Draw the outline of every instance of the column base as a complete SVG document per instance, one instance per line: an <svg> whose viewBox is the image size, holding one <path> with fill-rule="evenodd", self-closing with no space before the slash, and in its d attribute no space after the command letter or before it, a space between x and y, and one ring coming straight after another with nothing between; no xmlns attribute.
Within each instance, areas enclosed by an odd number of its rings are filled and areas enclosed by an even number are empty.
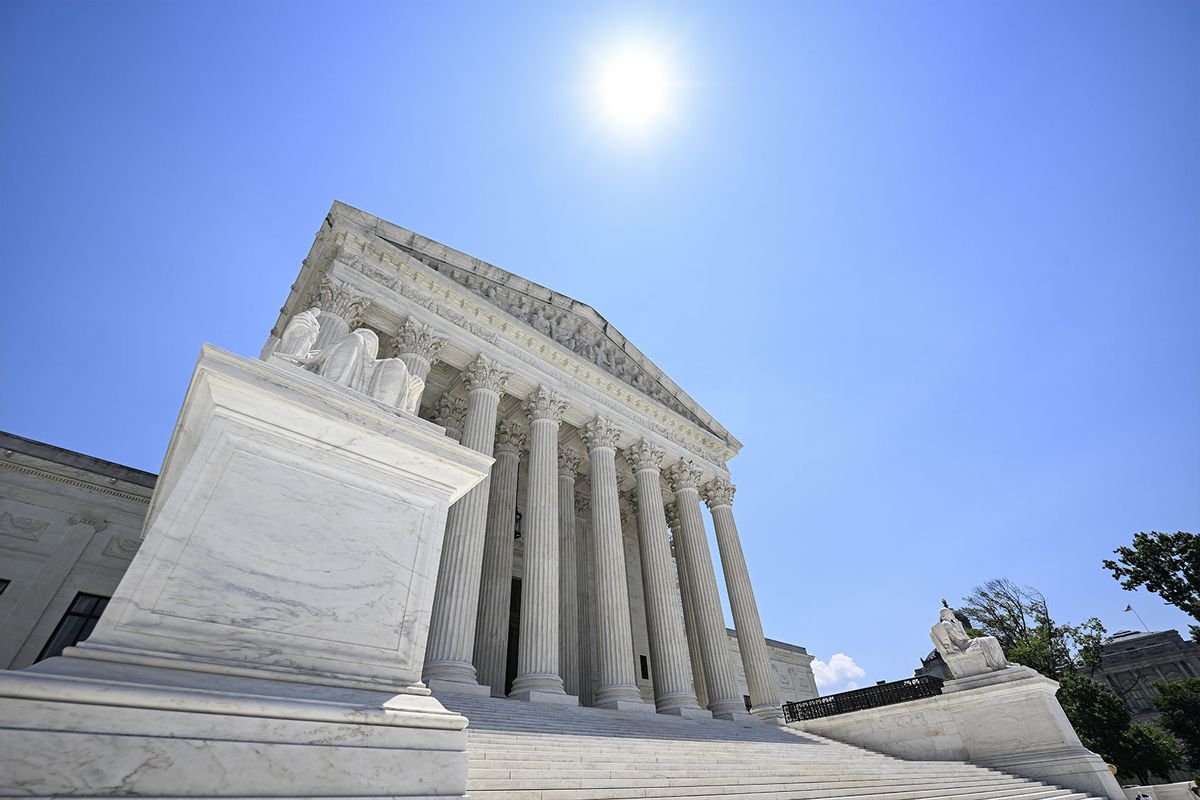
<svg viewBox="0 0 1200 800"><path fill-rule="evenodd" d="M524 695L531 693L566 696L563 686L563 681L559 675L551 673L529 673L522 675L518 675L514 682L508 696L515 699L523 699Z"/></svg>
<svg viewBox="0 0 1200 800"><path fill-rule="evenodd" d="M515 690L509 695L510 699L535 703L578 706L578 697L560 692L539 691L533 688L519 691Z"/></svg>
<svg viewBox="0 0 1200 800"><path fill-rule="evenodd" d="M784 716L781 708L772 706L756 706L751 709L750 714L765 724L780 725L784 725Z"/></svg>
<svg viewBox="0 0 1200 800"><path fill-rule="evenodd" d="M444 660L426 662L423 668L422 681L431 686L436 682L478 685L477 674L473 664L468 662Z"/></svg>
<svg viewBox="0 0 1200 800"><path fill-rule="evenodd" d="M493 695L491 687L474 683L467 683L437 679L427 680L426 684L434 695L451 694L486 697Z"/></svg>
<svg viewBox="0 0 1200 800"><path fill-rule="evenodd" d="M675 707L673 708L657 711L661 714L677 716L686 719L712 719L713 715L710 711L696 707Z"/></svg>
<svg viewBox="0 0 1200 800"><path fill-rule="evenodd" d="M641 701L636 701L621 699L613 699L605 702L594 703L592 707L622 712L626 712L644 714L652 714L656 713L656 709L652 704Z"/></svg>

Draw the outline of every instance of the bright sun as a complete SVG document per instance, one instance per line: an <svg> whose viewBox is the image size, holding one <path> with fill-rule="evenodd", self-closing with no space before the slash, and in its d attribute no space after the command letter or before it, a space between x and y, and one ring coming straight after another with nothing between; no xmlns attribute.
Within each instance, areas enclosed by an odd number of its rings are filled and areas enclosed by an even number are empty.
<svg viewBox="0 0 1200 800"><path fill-rule="evenodd" d="M646 48L626 48L611 55L603 64L599 82L599 93L604 113L612 122L628 128L644 128L664 115L667 107L670 84L668 71L661 57Z"/></svg>

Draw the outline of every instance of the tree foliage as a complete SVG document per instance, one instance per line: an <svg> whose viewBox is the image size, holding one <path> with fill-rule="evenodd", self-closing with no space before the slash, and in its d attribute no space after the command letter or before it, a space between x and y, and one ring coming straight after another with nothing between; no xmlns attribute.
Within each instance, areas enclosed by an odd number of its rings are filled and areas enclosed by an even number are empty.
<svg viewBox="0 0 1200 800"><path fill-rule="evenodd" d="M1096 617L1076 626L1055 623L1050 614L1046 598L1036 589L1021 586L1007 579L993 579L974 589L965 599L960 611L971 619L971 633L996 636L1010 661L1028 666L1047 676L1057 680L1075 673L1078 662L1093 670L1099 665L1100 651L1105 629Z"/></svg>
<svg viewBox="0 0 1200 800"><path fill-rule="evenodd" d="M1135 776L1140 784L1152 784L1157 780L1163 782L1169 781L1171 772L1180 768L1183 762L1183 755L1179 745L1171 734L1156 725L1140 723L1132 723L1120 736L1120 750L1117 756L1118 774L1122 779L1126 776Z"/></svg>
<svg viewBox="0 0 1200 800"><path fill-rule="evenodd" d="M1161 714L1160 723L1167 730L1183 745L1184 753L1193 768L1200 768L1200 678L1190 678L1165 684L1157 683L1153 686L1156 690L1153 702Z"/></svg>
<svg viewBox="0 0 1200 800"><path fill-rule="evenodd" d="M1200 622L1200 534L1179 531L1173 534L1157 532L1140 532L1135 535L1131 546L1117 548L1114 552L1118 560L1105 560L1102 565L1110 571L1126 591L1144 587ZM1200 625L1191 625L1192 638L1200 642Z"/></svg>

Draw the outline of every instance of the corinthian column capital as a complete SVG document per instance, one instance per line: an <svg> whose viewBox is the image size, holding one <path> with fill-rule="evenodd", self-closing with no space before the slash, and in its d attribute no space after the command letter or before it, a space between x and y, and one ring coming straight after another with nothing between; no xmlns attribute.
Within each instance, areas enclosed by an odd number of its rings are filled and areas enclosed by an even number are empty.
<svg viewBox="0 0 1200 800"><path fill-rule="evenodd" d="M497 455L502 452L518 453L524 448L526 441L526 432L520 424L510 421L500 422L497 429L494 451Z"/></svg>
<svg viewBox="0 0 1200 800"><path fill-rule="evenodd" d="M353 324L366 308L370 301L369 297L359 292L349 283L325 275L310 297L309 306L316 306L322 311L340 317L349 324Z"/></svg>
<svg viewBox="0 0 1200 800"><path fill-rule="evenodd" d="M709 508L713 509L719 506L731 506L736 489L732 483L720 478L714 478L702 487L702 495Z"/></svg>
<svg viewBox="0 0 1200 800"><path fill-rule="evenodd" d="M464 372L465 379L469 392L480 388L500 394L510 376L509 372L503 370L497 362L479 356Z"/></svg>
<svg viewBox="0 0 1200 800"><path fill-rule="evenodd" d="M577 475L582 458L578 452L568 448L560 447L558 454L558 476L574 479Z"/></svg>
<svg viewBox="0 0 1200 800"><path fill-rule="evenodd" d="M430 325L423 324L409 318L397 332L394 341L394 356L399 356L412 354L431 362L436 358L445 344L445 340L437 337Z"/></svg>
<svg viewBox="0 0 1200 800"><path fill-rule="evenodd" d="M589 451L600 447L615 448L621 432L611 421L597 416L590 422L586 424L580 433L581 438Z"/></svg>
<svg viewBox="0 0 1200 800"><path fill-rule="evenodd" d="M664 510L667 523L672 531L678 531L680 524L680 518L677 505L673 502L669 502L665 504Z"/></svg>
<svg viewBox="0 0 1200 800"><path fill-rule="evenodd" d="M667 478L673 491L678 492L683 489L690 488L698 488L702 477L702 472L690 462L681 460L667 469Z"/></svg>
<svg viewBox="0 0 1200 800"><path fill-rule="evenodd" d="M626 459L635 473L644 470L660 470L666 453L660 448L644 439L642 439L624 452Z"/></svg>
<svg viewBox="0 0 1200 800"><path fill-rule="evenodd" d="M550 420L556 422L560 421L567 405L558 394L544 386L540 386L530 394L525 404L525 410L531 422L541 420Z"/></svg>

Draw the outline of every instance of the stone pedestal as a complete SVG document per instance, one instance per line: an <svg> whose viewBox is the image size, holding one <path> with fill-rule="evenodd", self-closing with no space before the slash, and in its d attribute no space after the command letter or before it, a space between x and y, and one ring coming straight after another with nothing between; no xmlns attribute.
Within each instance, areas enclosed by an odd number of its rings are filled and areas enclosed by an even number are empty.
<svg viewBox="0 0 1200 800"><path fill-rule="evenodd" d="M447 507L485 477L491 458L454 444L437 427L284 363L251 361L205 346L194 374L147 517L143 544L89 641L25 672L0 674L0 770L6 785L32 796L398 796L463 795L466 781L465 718L444 709L419 679Z"/></svg>
<svg viewBox="0 0 1200 800"><path fill-rule="evenodd" d="M1100 757L1084 748L1056 698L1058 683L1025 666L1013 667L945 682L944 695L791 724L804 730L839 741L910 760L965 761L1110 800L1125 800L1116 780Z"/></svg>

